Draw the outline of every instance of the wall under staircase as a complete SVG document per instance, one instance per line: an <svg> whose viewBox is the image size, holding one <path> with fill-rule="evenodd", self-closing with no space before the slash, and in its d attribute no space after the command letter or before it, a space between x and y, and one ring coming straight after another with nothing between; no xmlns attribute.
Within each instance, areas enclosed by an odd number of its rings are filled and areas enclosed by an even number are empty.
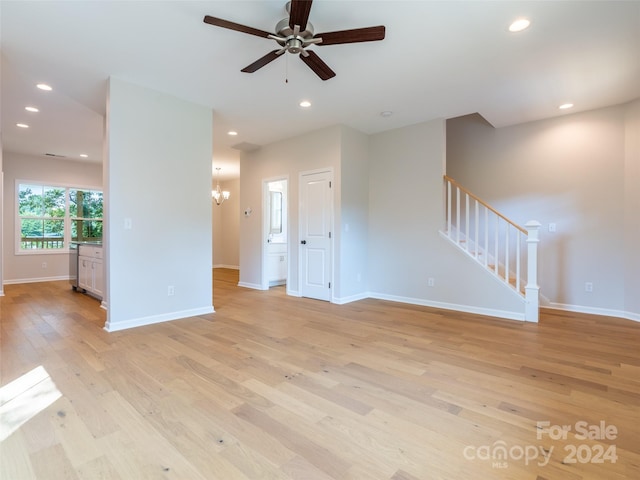
<svg viewBox="0 0 640 480"><path fill-rule="evenodd" d="M537 281L538 248L540 223L534 220L527 222L525 226L521 226L512 221L445 174L444 179L445 210L444 215L444 227L440 234L454 245L462 254L466 255L503 285L506 290L523 298L525 307L524 316L525 321L538 322L539 316L539 287Z"/></svg>

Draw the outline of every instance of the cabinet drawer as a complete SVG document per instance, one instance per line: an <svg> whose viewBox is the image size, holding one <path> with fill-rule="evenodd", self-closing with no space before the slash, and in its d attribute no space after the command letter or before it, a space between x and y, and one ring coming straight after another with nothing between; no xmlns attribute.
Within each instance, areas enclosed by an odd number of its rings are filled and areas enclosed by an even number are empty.
<svg viewBox="0 0 640 480"><path fill-rule="evenodd" d="M79 255L87 257L101 259L102 257L102 247L98 246L88 245L79 245Z"/></svg>

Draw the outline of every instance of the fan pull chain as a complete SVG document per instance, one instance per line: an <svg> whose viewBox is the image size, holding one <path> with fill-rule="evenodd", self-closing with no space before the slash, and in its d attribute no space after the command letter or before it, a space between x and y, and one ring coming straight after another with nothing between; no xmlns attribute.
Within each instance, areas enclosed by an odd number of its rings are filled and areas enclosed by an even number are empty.
<svg viewBox="0 0 640 480"><path fill-rule="evenodd" d="M285 51L285 83L288 83L288 57L289 57Z"/></svg>

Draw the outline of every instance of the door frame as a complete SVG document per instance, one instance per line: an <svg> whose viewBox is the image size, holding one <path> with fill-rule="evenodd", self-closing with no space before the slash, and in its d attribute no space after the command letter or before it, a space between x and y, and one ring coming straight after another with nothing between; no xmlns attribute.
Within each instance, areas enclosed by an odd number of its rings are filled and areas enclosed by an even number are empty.
<svg viewBox="0 0 640 480"><path fill-rule="evenodd" d="M335 288L335 257L334 253L335 245L335 218L334 203L335 205L334 191L335 183L333 166L298 172L298 208L297 217L298 223L296 244L297 248L298 268L298 280L297 284L298 296L302 297L303 273L303 255L300 240L303 235L302 206L303 190L303 176L324 173L329 173L329 179L332 186L329 197L329 214L330 218L329 221L331 236L329 243L330 253L329 251L330 258L329 262L331 270L330 275L330 279L331 285L329 299L329 303L335 303L335 298L334 294Z"/></svg>
<svg viewBox="0 0 640 480"><path fill-rule="evenodd" d="M261 290L269 290L269 284L267 266L267 255L268 257L267 247L268 233L270 229L270 212L268 206L270 201L269 196L269 183L277 181L285 181L287 189L286 202L285 204L287 213L286 217L286 221L287 241L286 239L287 250L286 254L287 258L287 291L288 289L290 274L291 239L290 228L290 211L289 207L290 187L289 175L281 175L262 179L262 210L261 241Z"/></svg>

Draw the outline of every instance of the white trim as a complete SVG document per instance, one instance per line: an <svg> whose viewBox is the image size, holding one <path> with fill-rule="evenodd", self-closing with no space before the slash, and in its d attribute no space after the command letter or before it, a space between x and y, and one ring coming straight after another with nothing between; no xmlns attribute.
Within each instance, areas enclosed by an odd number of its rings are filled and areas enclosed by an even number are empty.
<svg viewBox="0 0 640 480"><path fill-rule="evenodd" d="M238 282L237 286L258 290L264 290L261 284L252 283L244 282Z"/></svg>
<svg viewBox="0 0 640 480"><path fill-rule="evenodd" d="M287 261L287 266L286 281L288 282L291 276L290 272L291 258L290 259L291 249L290 220L289 196L290 184L289 174L285 174L262 179L261 206L261 290L268 290L270 286L267 269L268 243L269 233L268 235L270 214L267 210L268 199L269 195L269 184L273 182L284 182L286 191L285 198L286 224L283 225L286 235L286 241L287 249L286 253Z"/></svg>
<svg viewBox="0 0 640 480"><path fill-rule="evenodd" d="M466 305L452 304L440 302L436 302L422 299L383 294L381 293L370 292L370 298L410 304L462 312L495 317L512 320L525 321L524 312L514 312L477 307Z"/></svg>
<svg viewBox="0 0 640 480"><path fill-rule="evenodd" d="M180 311L145 317L136 318L111 324L108 320L103 329L108 332L112 332L148 325L187 318L206 314L215 313L213 306L209 307L205 307Z"/></svg>
<svg viewBox="0 0 640 480"><path fill-rule="evenodd" d="M237 265L215 264L217 265L213 265L212 269L220 268L224 268L228 269L239 270L239 266Z"/></svg>
<svg viewBox="0 0 640 480"><path fill-rule="evenodd" d="M617 310L577 305L564 304L553 302L549 302L549 304L542 307L555 310L567 311L605 316L615 317L640 322L640 314Z"/></svg>
<svg viewBox="0 0 640 480"><path fill-rule="evenodd" d="M15 284L38 283L42 282L61 281L65 280L67 281L71 279L71 277L67 275L67 276L43 277L36 278L16 279L10 279L4 280L4 285Z"/></svg>
<svg viewBox="0 0 640 480"><path fill-rule="evenodd" d="M291 289L289 289L289 283L287 283L286 287L286 294L290 296L297 297L301 297L299 291Z"/></svg>
<svg viewBox="0 0 640 480"><path fill-rule="evenodd" d="M336 304L341 305L369 298L371 297L365 292L366 293L362 293L353 295L346 297L334 297L332 303Z"/></svg>

